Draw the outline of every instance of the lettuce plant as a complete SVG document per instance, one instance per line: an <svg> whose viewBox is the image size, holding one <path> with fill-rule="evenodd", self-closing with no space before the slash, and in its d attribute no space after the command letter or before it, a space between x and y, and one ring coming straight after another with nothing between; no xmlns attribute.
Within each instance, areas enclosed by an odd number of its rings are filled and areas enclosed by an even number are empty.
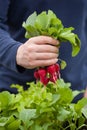
<svg viewBox="0 0 87 130"><path fill-rule="evenodd" d="M80 99L77 103L74 103L72 102L75 97L82 92L80 91L72 91L70 88L71 83L65 83L63 79L58 79L55 83L51 82L49 82L46 86L46 87L39 81L36 83L32 82L26 84L29 85L28 89L26 90L23 89L23 86L17 85L13 85L11 86L17 88L18 92L17 94L12 94L6 91L0 93L0 130L86 130L87 128L85 121L86 121L87 115L87 110L86 106L87 102L87 99L85 98Z"/></svg>

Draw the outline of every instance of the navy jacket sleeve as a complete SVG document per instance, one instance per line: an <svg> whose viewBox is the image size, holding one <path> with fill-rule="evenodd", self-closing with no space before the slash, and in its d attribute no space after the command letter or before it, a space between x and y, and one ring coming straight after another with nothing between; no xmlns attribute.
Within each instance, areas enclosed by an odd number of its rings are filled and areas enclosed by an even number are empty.
<svg viewBox="0 0 87 130"><path fill-rule="evenodd" d="M10 2L10 0L5 0L5 2L2 0L0 0L0 6L1 4L0 9L0 64L1 64L6 67L14 71L17 71L16 64L16 53L18 48L21 44L22 43L18 42L11 38L9 31L9 27L7 21L8 19L7 18Z"/></svg>

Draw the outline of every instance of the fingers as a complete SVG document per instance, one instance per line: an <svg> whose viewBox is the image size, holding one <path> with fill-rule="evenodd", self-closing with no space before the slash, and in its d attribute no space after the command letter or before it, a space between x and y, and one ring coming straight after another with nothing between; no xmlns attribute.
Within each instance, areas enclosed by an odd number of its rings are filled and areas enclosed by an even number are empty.
<svg viewBox="0 0 87 130"><path fill-rule="evenodd" d="M59 44L58 40L51 38L53 37L45 36L39 36L31 38L28 40L33 43L40 44L46 44L55 45L55 46L59 45Z"/></svg>
<svg viewBox="0 0 87 130"><path fill-rule="evenodd" d="M48 66L54 64L59 60L57 59L52 59L48 60L34 60L31 62L30 63L28 67L26 68L31 69L32 69L36 67L41 67Z"/></svg>
<svg viewBox="0 0 87 130"><path fill-rule="evenodd" d="M25 68L29 69L43 66L48 66L52 64L55 64L58 60L58 51L59 51L57 46L55 46L59 44L58 41L50 37L46 36L37 36L39 37L34 37L30 39L18 48L17 52L16 59L17 64Z"/></svg>
<svg viewBox="0 0 87 130"><path fill-rule="evenodd" d="M28 55L28 59L33 60L44 60L57 59L58 58L58 54L54 53L32 53Z"/></svg>
<svg viewBox="0 0 87 130"><path fill-rule="evenodd" d="M84 94L84 97L87 98L87 86Z"/></svg>
<svg viewBox="0 0 87 130"><path fill-rule="evenodd" d="M41 45L29 44L28 48L29 50L29 52L36 52L40 53L41 52L42 53L47 52L50 53L48 52L53 53L58 53L59 51L58 47L57 46L47 45L49 44L43 45L45 44Z"/></svg>

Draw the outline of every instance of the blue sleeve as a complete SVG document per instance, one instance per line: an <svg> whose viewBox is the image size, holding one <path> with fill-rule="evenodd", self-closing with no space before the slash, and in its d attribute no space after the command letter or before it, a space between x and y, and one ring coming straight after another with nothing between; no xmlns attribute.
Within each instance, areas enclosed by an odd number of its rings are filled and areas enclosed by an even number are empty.
<svg viewBox="0 0 87 130"><path fill-rule="evenodd" d="M8 18L7 18L10 2L10 0L7 0L3 1L5 0L0 0L0 64L1 64L6 67L14 71L17 71L16 62L16 54L18 47L23 43L18 42L11 38L10 34L9 33L9 27L7 23Z"/></svg>

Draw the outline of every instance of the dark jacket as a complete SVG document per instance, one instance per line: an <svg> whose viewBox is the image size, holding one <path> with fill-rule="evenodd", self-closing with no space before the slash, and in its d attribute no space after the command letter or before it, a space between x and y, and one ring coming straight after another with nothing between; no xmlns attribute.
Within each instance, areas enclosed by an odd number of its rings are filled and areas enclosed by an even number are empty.
<svg viewBox="0 0 87 130"><path fill-rule="evenodd" d="M67 64L67 67L63 70L61 72L61 76L65 81L66 82L71 82L72 86L71 85L72 89L82 89L86 87L87 83L87 33L87 0L30 0L5 0L0 0L0 90L6 89L14 92L15 90L10 89L10 85L14 83L15 84L19 84L25 86L26 86L26 82L30 82L34 80L33 74L34 70L23 69L21 66L17 66L16 63L16 53L19 46L24 43L27 39L24 38L25 31L22 26L23 21L25 21L29 15L35 11L39 13L44 10L48 10L49 9L53 10L56 14L62 21L65 27L69 27L72 26L75 28L74 32L78 34L78 35L81 40L81 48L80 52L76 57L72 58L71 53L71 45L68 43L62 43L61 47L60 48L60 58L66 60Z"/></svg>

